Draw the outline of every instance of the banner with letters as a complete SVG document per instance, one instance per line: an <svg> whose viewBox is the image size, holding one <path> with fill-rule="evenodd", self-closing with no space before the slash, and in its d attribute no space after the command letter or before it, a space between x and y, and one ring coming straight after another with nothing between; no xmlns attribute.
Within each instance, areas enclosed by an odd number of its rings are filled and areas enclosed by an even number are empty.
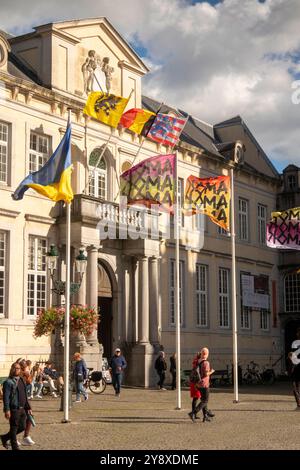
<svg viewBox="0 0 300 470"><path fill-rule="evenodd" d="M296 208L292 208L281 212L272 212L272 217L271 221L267 225L267 246L273 248L289 249L300 250L300 207Z"/></svg>

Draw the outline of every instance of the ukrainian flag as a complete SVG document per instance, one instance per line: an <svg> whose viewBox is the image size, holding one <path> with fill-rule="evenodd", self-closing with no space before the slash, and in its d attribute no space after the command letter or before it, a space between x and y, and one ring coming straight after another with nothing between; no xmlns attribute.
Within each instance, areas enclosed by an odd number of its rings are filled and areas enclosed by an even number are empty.
<svg viewBox="0 0 300 470"><path fill-rule="evenodd" d="M71 125L68 123L67 129L65 134L59 145L53 154L44 166L36 172L30 174L22 181L11 197L15 200L19 200L23 199L24 193L31 187L39 193L52 200L57 202L62 200L69 204L73 198L73 191L71 185L71 174L72 170L71 155Z"/></svg>

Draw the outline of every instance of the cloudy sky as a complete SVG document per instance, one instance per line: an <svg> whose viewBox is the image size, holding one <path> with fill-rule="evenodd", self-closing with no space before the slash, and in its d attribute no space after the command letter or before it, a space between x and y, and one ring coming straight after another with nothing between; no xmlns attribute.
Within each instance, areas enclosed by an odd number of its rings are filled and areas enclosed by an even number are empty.
<svg viewBox="0 0 300 470"><path fill-rule="evenodd" d="M0 28L16 35L30 31L32 27L53 21L91 17L106 16L142 57L152 70L144 80L143 93L184 110L207 122L214 123L240 114L275 165L280 170L290 163L300 164L300 106L292 103L292 84L300 75L300 0L212 0L208 1L192 0L76 0L70 1L52 0L0 0Z"/></svg>

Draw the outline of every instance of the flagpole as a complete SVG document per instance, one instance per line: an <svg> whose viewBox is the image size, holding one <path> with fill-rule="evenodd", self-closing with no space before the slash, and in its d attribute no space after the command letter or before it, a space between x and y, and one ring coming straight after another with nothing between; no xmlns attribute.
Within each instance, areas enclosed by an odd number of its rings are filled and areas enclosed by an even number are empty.
<svg viewBox="0 0 300 470"><path fill-rule="evenodd" d="M237 344L237 303L236 296L237 292L236 287L236 265L235 242L235 217L234 184L234 169L232 168L230 169L231 183L231 236L232 258L232 317L233 349L233 374L234 394L234 398L233 402L237 404L239 400L238 395L238 367Z"/></svg>
<svg viewBox="0 0 300 470"><path fill-rule="evenodd" d="M180 210L179 212L178 171L178 151L176 151L175 166L176 171L175 188L176 193L175 202L176 203L175 208L174 228L175 244L175 270L176 274L175 279L175 307L176 329L176 380L177 400L177 404L176 409L181 410L181 365L180 332L180 282L179 259L179 232L180 234L179 224Z"/></svg>
<svg viewBox="0 0 300 470"><path fill-rule="evenodd" d="M70 249L71 227L71 203L66 203L66 262L65 305L65 313L64 334L65 338L64 349L64 415L63 423L67 423L70 422L69 417L69 402L70 398L69 393L69 379L70 345L70 268L71 262ZM68 112L68 123L71 123L71 110L69 107Z"/></svg>

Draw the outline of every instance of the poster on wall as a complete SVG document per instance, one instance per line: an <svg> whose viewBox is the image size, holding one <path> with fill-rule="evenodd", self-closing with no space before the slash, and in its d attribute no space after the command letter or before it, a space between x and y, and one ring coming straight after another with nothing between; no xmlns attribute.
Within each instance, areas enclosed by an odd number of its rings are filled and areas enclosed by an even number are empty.
<svg viewBox="0 0 300 470"><path fill-rule="evenodd" d="M269 294L262 293L256 292L255 286L262 284L259 281L260 277L252 275L241 275L242 291L242 300L243 306L250 307L254 309L264 309L269 310ZM265 276L264 279L268 279ZM257 282L255 278L258 278Z"/></svg>

